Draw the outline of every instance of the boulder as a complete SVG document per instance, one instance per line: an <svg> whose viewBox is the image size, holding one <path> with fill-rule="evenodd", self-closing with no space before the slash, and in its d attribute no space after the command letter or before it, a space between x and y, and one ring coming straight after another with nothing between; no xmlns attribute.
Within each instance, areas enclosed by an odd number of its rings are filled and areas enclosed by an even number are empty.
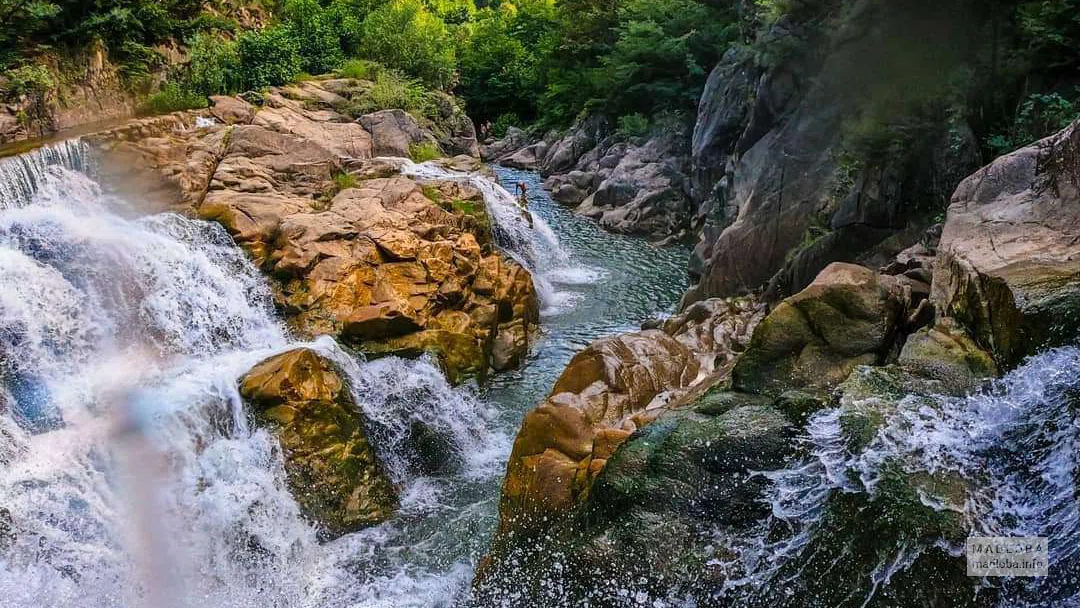
<svg viewBox="0 0 1080 608"><path fill-rule="evenodd" d="M634 430L646 426L668 409L676 408L725 377L737 352L745 346L754 325L763 313L750 299L705 302L681 315L667 320L662 328L598 339L572 359L545 401L525 416L511 452L500 503L500 531L533 531L541 529L572 511L588 493L592 482L603 469L608 458Z"/></svg>
<svg viewBox="0 0 1080 608"><path fill-rule="evenodd" d="M218 120L226 125L239 124L249 124L253 121L256 111L254 106L240 98L231 96L216 95L210 97L211 106L210 113Z"/></svg>
<svg viewBox="0 0 1080 608"><path fill-rule="evenodd" d="M977 387L981 380L998 376L998 369L990 354L981 349L953 319L939 319L934 327L921 329L907 337L897 363L912 372L941 381L950 393L964 393Z"/></svg>
<svg viewBox="0 0 1080 608"><path fill-rule="evenodd" d="M434 142L434 138L424 132L413 117L403 110L397 109L384 110L361 116L357 121L371 133L372 143L372 155L377 156L410 157L410 147L421 142Z"/></svg>
<svg viewBox="0 0 1080 608"><path fill-rule="evenodd" d="M1007 367L1045 347L1066 343L1075 337L1080 326L1080 126L1076 124L1044 140L1000 158L963 181L954 194L943 230L933 280L933 299L941 315L953 317L970 329L978 344L992 353L999 364Z"/></svg>
<svg viewBox="0 0 1080 608"><path fill-rule="evenodd" d="M526 170L535 170L539 169L541 163L548 150L549 146L546 142L541 141L522 148L505 157L499 159L499 163L508 167Z"/></svg>
<svg viewBox="0 0 1080 608"><path fill-rule="evenodd" d="M494 162L501 162L501 158L517 151L529 144L529 137L527 133L519 128L515 127L508 127L505 137L480 147L480 155L483 160Z"/></svg>
<svg viewBox="0 0 1080 608"><path fill-rule="evenodd" d="M240 382L241 395L250 403L257 421L272 431L281 444L288 483L304 515L319 526L321 538L328 540L386 520L397 507L396 491L367 436L364 416L353 400L348 386L341 374L330 361L310 349L298 349L272 357L254 367Z"/></svg>
<svg viewBox="0 0 1080 608"><path fill-rule="evenodd" d="M757 325L746 351L739 359L732 372L733 386L740 390L775 395L794 389L825 393L845 379L856 365L882 364L895 343L907 307L895 277L882 276L867 268L851 264L835 263L826 268L805 290L781 302Z"/></svg>
<svg viewBox="0 0 1080 608"><path fill-rule="evenodd" d="M784 416L769 407L753 404L751 400L720 413L704 415L692 409L668 411L652 424L634 433L616 451L607 446L609 461L572 517L552 523L541 537L498 534L492 552L479 570L475 589L480 600L512 594L535 605L595 604L595 596L663 598L674 589L707 597L711 583L723 584L723 568L717 565L713 548L718 536L744 532L768 515L769 507L762 499L767 480L755 472L778 468L792 451L788 441L794 430ZM526 572L545 572L543 580L521 574Z"/></svg>
<svg viewBox="0 0 1080 608"><path fill-rule="evenodd" d="M599 185L596 190L578 209L579 213L598 219L602 227L613 232L648 235L661 238L676 234L689 225L690 209L684 173L686 166L675 139L668 135L647 140L643 145L628 147L616 166Z"/></svg>

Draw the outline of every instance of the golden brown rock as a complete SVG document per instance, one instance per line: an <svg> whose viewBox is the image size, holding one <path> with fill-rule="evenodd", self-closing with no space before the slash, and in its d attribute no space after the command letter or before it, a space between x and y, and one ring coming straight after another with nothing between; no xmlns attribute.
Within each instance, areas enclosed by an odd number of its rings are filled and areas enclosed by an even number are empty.
<svg viewBox="0 0 1080 608"><path fill-rule="evenodd" d="M239 124L195 129L192 115L179 115L113 131L97 139L124 171L153 178L132 183L135 190L166 190L168 207L220 223L259 267L272 277L275 301L299 336L330 334L374 353L434 354L453 380L485 375L493 363L498 370L515 365L527 352L529 332L538 321L538 301L529 273L492 249L491 223L481 193L469 184L453 181L420 184L399 174L402 163L384 159L372 160L372 136L362 125L337 112L353 93L364 94L358 83L343 80L311 82L269 90L258 109L239 98L215 98L215 111ZM127 136L152 128L156 140Z"/></svg>
<svg viewBox="0 0 1080 608"><path fill-rule="evenodd" d="M512 531L528 531L544 527L564 516L585 497L608 460L633 431L652 422L663 412L678 405L702 386L715 384L724 378L736 354L743 349L763 312L750 298L704 301L663 324L663 330L649 330L596 340L572 359L545 401L526 415L512 449L500 503L500 536Z"/></svg>
<svg viewBox="0 0 1080 608"><path fill-rule="evenodd" d="M257 420L272 430L282 445L288 482L303 514L319 525L323 538L332 538L386 520L398 506L396 492L367 438L363 418L340 374L328 360L309 349L298 349L275 356L255 366L241 381L241 393L253 406Z"/></svg>

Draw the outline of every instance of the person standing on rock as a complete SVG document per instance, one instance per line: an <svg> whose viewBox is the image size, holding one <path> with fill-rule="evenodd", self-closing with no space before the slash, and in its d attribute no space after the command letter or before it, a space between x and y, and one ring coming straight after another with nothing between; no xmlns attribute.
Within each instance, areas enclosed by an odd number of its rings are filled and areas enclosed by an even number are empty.
<svg viewBox="0 0 1080 608"><path fill-rule="evenodd" d="M516 191L518 195L518 200L519 204L523 209L527 209L527 187L524 181L519 181L516 186Z"/></svg>

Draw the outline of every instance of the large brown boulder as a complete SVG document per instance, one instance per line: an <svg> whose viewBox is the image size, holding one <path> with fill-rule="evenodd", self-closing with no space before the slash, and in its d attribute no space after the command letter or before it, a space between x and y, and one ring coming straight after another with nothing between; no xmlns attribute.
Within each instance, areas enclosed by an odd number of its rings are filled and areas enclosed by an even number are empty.
<svg viewBox="0 0 1080 608"><path fill-rule="evenodd" d="M941 313L954 317L969 328L980 345L992 351L999 363L1008 366L1043 347L1063 343L1075 337L1080 326L1080 129L1076 122L1062 132L1000 158L962 182L954 194L946 220L933 279L933 300Z"/></svg>
<svg viewBox="0 0 1080 608"><path fill-rule="evenodd" d="M750 299L703 301L697 307L663 323L662 328L598 339L573 358L545 401L526 415L518 434L509 461L500 504L500 535L510 531L535 531L566 515L588 495L589 488L618 446L635 432L706 385L715 383L725 375L736 352L742 349L761 313Z"/></svg>
<svg viewBox="0 0 1080 608"><path fill-rule="evenodd" d="M866 267L836 262L823 270L809 287L777 305L756 328L747 350L737 362L732 373L733 386L742 391L775 395L791 390L827 391L844 380L857 365L881 364L895 343L906 309L905 299L896 278L879 275Z"/></svg>
<svg viewBox="0 0 1080 608"><path fill-rule="evenodd" d="M241 395L251 403L257 421L271 429L281 443L288 483L304 515L317 524L324 539L333 538L386 520L397 507L397 493L366 435L364 417L353 400L346 382L331 362L310 349L296 349L271 358L255 366L240 382Z"/></svg>

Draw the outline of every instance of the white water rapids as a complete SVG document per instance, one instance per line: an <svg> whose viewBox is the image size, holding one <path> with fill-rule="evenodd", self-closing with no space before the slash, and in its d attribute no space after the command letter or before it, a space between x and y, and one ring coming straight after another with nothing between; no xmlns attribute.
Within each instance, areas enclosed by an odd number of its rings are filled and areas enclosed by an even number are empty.
<svg viewBox="0 0 1080 608"><path fill-rule="evenodd" d="M468 388L452 388L429 361L359 361L329 339L298 345L275 317L267 282L218 225L167 214L142 217L127 202L108 197L84 170L93 165L81 143L68 142L0 163L0 605L5 608L100 607L131 608L367 608L465 606L475 558L487 548L496 489L512 439L499 411ZM866 448L852 454L842 445L838 411L824 411L811 420L797 465L769 473L772 514L755 538L743 539L747 581L734 594L771 584L784 564L802 559L817 530L824 503L832 492L874 492L883 462L898 458L917 470L954 472L973 482L969 503L934 507L963 511L979 534L1050 536L1051 577L1006 583L1000 605L1038 607L1080 605L1080 416L1080 349L1061 348L1033 358L986 391L967 398L934 398L932 406L904 408ZM375 445L402 491L402 509L393 521L321 545L286 487L278 445L271 435L249 425L236 380L265 357L300 345L314 348L340 365L373 428ZM499 244L543 279L564 287L567 273L578 272L540 217L526 218L511 195L488 180L426 164L405 165L417 179L466 179L485 194ZM504 400L535 404L571 353L598 334L616 330L608 327L540 347L543 359L495 383ZM459 472L422 476L406 452L405 437L416 420L448 438L463 462ZM894 560L881 564L868 596L855 597L853 606L872 599L921 547L898 547ZM596 260L610 256L610 241L597 239ZM553 375L522 380L550 363ZM557 305L561 294L543 291L547 306ZM626 289L638 296L649 291L635 283ZM648 299L636 304L646 311L659 306ZM777 526L785 529L780 541L768 535Z"/></svg>
<svg viewBox="0 0 1080 608"><path fill-rule="evenodd" d="M90 165L84 145L68 142L0 163L0 418L0 605L13 607L186 607L444 606L467 587L472 564L441 560L405 568L395 556L406 548L402 527L392 522L320 546L288 492L276 440L250 425L237 389L237 379L265 357L299 346L315 348L341 366L377 437L373 441L402 491L401 520L441 516L441 496L453 485L500 474L510 438L491 423L495 413L468 388L454 389L430 361L358 361L326 337L310 344L294 344L273 312L268 284L219 226L170 214L141 217L128 203L108 197L82 169ZM412 422L420 421L451 442L463 461L460 474L442 478L422 477L404 453L404 439Z"/></svg>

